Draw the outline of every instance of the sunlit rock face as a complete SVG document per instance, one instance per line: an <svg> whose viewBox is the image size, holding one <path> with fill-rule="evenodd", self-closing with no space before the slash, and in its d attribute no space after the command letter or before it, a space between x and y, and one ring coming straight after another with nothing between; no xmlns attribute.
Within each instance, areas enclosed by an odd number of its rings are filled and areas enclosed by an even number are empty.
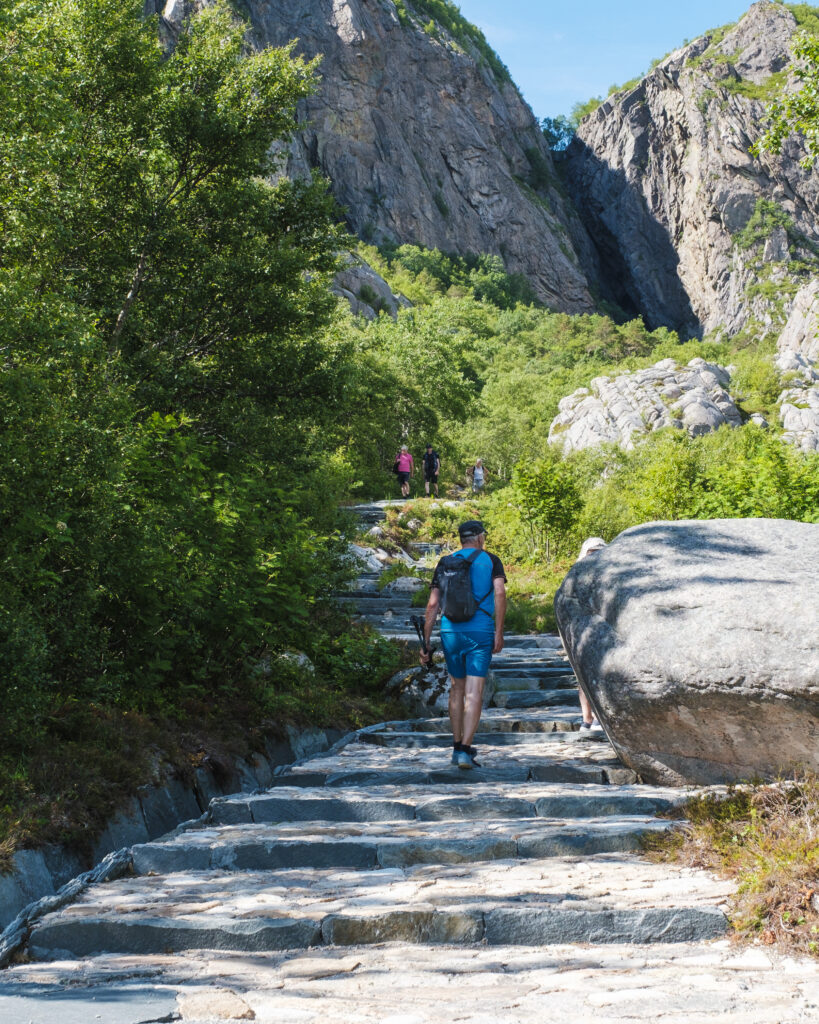
<svg viewBox="0 0 819 1024"><path fill-rule="evenodd" d="M366 241L416 244L458 254L485 253L500 256L508 272L524 274L539 299L562 312L590 312L594 307L587 275L595 273L596 253L570 201L564 198L547 143L532 113L509 78L493 70L474 48L452 38L442 27L427 32L409 0L402 5L403 19L392 0L247 0L254 44L281 46L297 38L296 51L310 58L322 55L320 84L316 94L300 106L301 129L288 157L287 172L295 175L316 167L325 174L353 232ZM163 11L166 24L178 25L191 5L169 0Z"/></svg>
<svg viewBox="0 0 819 1024"><path fill-rule="evenodd" d="M814 280L802 288L796 296L789 319L778 341L777 367L782 374L787 385L780 396L780 417L784 430L783 439L805 452L819 451L819 280Z"/></svg>
<svg viewBox="0 0 819 1024"><path fill-rule="evenodd" d="M800 165L806 151L794 140L787 141L780 156L753 157L749 152L765 123L765 110L776 89L789 78L791 39L799 27L788 7L764 1L754 5L727 34L710 33L669 55L633 88L610 98L583 121L568 153L567 184L585 223L600 250L606 281L615 298L628 310L642 312L649 326L669 325L688 335L726 330L731 335L745 328L757 334L780 329L789 315L798 286L816 275L819 229L819 174Z"/></svg>

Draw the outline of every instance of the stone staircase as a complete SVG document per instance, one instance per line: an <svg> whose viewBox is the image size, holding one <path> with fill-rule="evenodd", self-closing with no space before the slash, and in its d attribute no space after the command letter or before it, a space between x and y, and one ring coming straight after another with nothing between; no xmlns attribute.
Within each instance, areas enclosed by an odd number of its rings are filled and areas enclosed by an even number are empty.
<svg viewBox="0 0 819 1024"><path fill-rule="evenodd" d="M819 991L816 972L800 977L777 979L779 1000L756 1002L747 1018L736 995L736 977L773 968L770 954L748 961L725 941L727 884L703 873L648 861L639 853L643 836L671 828L685 792L642 785L619 760L603 734L580 734L575 683L556 637L510 637L504 654L494 660L497 692L476 739L482 766L470 772L452 768L448 721L437 717L387 723L360 732L328 753L285 768L266 791L212 800L207 816L153 842L133 847L133 875L91 887L73 903L35 924L26 951L32 962L8 969L0 982L0 1018L7 1024L66 1024L236 1020L418 1024L437 1021L507 1022L651 1020L761 1024L816 1019L782 1014L783 998L802 1012ZM364 575L349 596L359 613L391 635L403 635L410 599L378 593L373 575ZM693 971L710 995L697 1001L686 980Z"/></svg>

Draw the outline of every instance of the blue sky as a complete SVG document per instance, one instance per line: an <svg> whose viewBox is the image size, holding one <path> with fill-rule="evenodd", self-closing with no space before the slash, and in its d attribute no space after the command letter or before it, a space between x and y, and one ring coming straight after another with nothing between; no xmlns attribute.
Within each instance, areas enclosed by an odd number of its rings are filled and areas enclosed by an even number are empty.
<svg viewBox="0 0 819 1024"><path fill-rule="evenodd" d="M738 19L749 8L751 0L627 0L560 0L456 0L465 18L479 26L506 65L538 118L568 114L574 103L608 93L609 85L622 83L645 71L651 62L707 30Z"/></svg>

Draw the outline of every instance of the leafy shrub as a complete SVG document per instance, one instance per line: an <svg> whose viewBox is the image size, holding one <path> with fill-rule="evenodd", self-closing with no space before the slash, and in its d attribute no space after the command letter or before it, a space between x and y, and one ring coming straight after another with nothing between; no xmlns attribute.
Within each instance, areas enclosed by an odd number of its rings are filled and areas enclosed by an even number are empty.
<svg viewBox="0 0 819 1024"><path fill-rule="evenodd" d="M547 563L552 559L556 548L569 534L576 522L582 508L582 499L569 463L563 461L552 448L535 463L519 463L515 468L512 481L513 500L517 503L521 518L529 534L532 556L542 553Z"/></svg>
<svg viewBox="0 0 819 1024"><path fill-rule="evenodd" d="M793 229L793 222L787 213L773 201L761 198L758 199L751 217L743 229L735 235L735 244L743 251L765 243L771 236L776 227L782 227L789 232Z"/></svg>
<svg viewBox="0 0 819 1024"><path fill-rule="evenodd" d="M0 198L6 225L0 241L0 338L5 360L0 382L2 532L0 566L0 653L7 687L0 730L2 757L15 759L44 738L61 707L75 702L174 714L196 695L223 702L249 690L255 664L272 648L310 645L312 614L344 573L334 505L350 476L321 431L345 367L345 351L321 333L335 303L326 286L336 264L334 207L321 180L270 183L272 142L289 137L297 103L313 89L315 66L281 49L246 55L243 29L223 2L194 17L168 56L140 2L56 0L54 4L4 7L4 25L16 41L0 62Z"/></svg>

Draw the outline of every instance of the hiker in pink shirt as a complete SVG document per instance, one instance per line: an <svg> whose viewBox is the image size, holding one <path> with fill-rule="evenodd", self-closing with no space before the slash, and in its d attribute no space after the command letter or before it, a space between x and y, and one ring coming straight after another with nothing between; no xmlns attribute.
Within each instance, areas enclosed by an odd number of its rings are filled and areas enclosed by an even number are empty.
<svg viewBox="0 0 819 1024"><path fill-rule="evenodd" d="M403 445L395 460L396 470L402 496L406 498L409 496L410 487L409 480L410 476L414 474L414 461L406 445Z"/></svg>

